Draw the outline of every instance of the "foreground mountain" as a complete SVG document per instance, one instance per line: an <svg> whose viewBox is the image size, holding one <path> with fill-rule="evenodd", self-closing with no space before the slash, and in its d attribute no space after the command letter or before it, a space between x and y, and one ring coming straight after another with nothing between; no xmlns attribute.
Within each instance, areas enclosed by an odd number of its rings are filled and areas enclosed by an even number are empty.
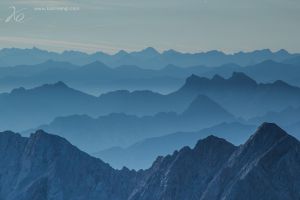
<svg viewBox="0 0 300 200"><path fill-rule="evenodd" d="M298 140L288 135L280 128L273 124L263 124L255 134L242 146L235 152L214 178L205 191L200 199L206 200L217 199L296 199L300 198L299 185L300 167L299 162L300 144Z"/></svg>
<svg viewBox="0 0 300 200"><path fill-rule="evenodd" d="M57 134L67 139L84 151L91 153L97 152L101 150L115 146L125 147L145 138L160 136L178 131L195 131L225 122L230 122L235 121L234 115L232 115L215 102L205 96L198 96L184 112L179 114L172 112L161 112L152 116L147 116L139 117L132 115L117 113L101 116L97 118L93 118L86 115L74 115L56 118L49 124L40 126L34 130L42 129L48 132Z"/></svg>
<svg viewBox="0 0 300 200"><path fill-rule="evenodd" d="M77 149L64 139L56 136L47 134L42 131L38 131L29 138L24 138L17 134L10 132L5 132L0 134L0 173L1 177L0 182L0 199L13 200L49 200L47 199L60 200L75 199L82 200L86 199L93 200L97 200L101 199L106 200L122 200L127 198L134 188L137 183L139 174L125 169L120 171L113 170L110 166L95 158L93 158Z"/></svg>
<svg viewBox="0 0 300 200"><path fill-rule="evenodd" d="M254 200L258 199L263 200L294 200L300 198L300 142L274 124L265 123L257 131L244 145L237 147L222 139L212 136L199 141L193 150L186 147L166 157L159 157L148 170L136 172L125 169L115 170L98 159L93 158L82 152L62 138L39 131L27 138L11 132L0 133L0 187L0 199L11 200L69 200L73 199L82 200L88 199L115 200L200 200L239 199Z"/></svg>

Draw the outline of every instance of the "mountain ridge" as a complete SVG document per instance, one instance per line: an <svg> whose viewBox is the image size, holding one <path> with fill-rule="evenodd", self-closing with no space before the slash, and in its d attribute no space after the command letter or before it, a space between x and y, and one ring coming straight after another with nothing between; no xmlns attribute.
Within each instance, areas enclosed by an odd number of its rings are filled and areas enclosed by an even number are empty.
<svg viewBox="0 0 300 200"><path fill-rule="evenodd" d="M98 199L107 200L149 200L154 199L191 200L202 199L200 200L237 199L244 198L247 192L247 200L254 200L258 198L262 200L272 199L277 200L283 199L294 200L300 197L298 182L300 177L300 142L273 123L263 123L244 145L237 147L223 139L214 136L210 136L197 142L194 148L185 147L167 156L158 158L149 169L136 171L127 169L115 170L105 163L82 152L63 138L48 134L40 130L26 138L11 132L0 133L0 172L1 176L0 183L0 197L7 200L43 200L50 199L61 200L74 199L82 200L87 199L94 200ZM258 188L257 182L261 183Z"/></svg>

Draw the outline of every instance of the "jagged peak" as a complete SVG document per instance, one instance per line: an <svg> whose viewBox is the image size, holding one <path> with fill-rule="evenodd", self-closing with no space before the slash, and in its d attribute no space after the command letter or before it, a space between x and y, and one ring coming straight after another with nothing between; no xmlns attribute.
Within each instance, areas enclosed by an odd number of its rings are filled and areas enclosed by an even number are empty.
<svg viewBox="0 0 300 200"><path fill-rule="evenodd" d="M193 84L194 83L198 83L200 81L209 81L209 79L204 77L200 77L194 74L190 75L186 80L186 83Z"/></svg>
<svg viewBox="0 0 300 200"><path fill-rule="evenodd" d="M228 79L228 81L241 84L246 83L250 85L257 85L257 82L245 74L241 72L233 72L232 76Z"/></svg>
<svg viewBox="0 0 300 200"><path fill-rule="evenodd" d="M13 131L8 130L6 131L0 132L0 137L20 137L22 136L18 133L13 132Z"/></svg>
<svg viewBox="0 0 300 200"><path fill-rule="evenodd" d="M204 151L208 151L210 149L214 149L226 147L227 148L231 148L232 150L232 151L237 148L232 144L224 139L217 137L213 135L211 135L203 139L199 140L195 146L194 151L199 152Z"/></svg>
<svg viewBox="0 0 300 200"><path fill-rule="evenodd" d="M42 142L40 141L46 142L46 144L50 145L63 144L72 146L66 139L57 135L52 134L48 133L41 129L39 129L34 132L35 133L30 134L29 141L30 143L35 144L36 144L36 141Z"/></svg>
<svg viewBox="0 0 300 200"><path fill-rule="evenodd" d="M261 125L260 125L256 131L249 139L246 143L246 145L250 143L259 144L266 144L275 143L287 136L289 136L286 132L277 125L275 123L271 123L265 122Z"/></svg>
<svg viewBox="0 0 300 200"><path fill-rule="evenodd" d="M215 74L211 80L214 81L223 81L227 80L223 77L217 74L216 75Z"/></svg>
<svg viewBox="0 0 300 200"><path fill-rule="evenodd" d="M68 87L63 81L59 81L53 84L54 87L64 88L68 88Z"/></svg>

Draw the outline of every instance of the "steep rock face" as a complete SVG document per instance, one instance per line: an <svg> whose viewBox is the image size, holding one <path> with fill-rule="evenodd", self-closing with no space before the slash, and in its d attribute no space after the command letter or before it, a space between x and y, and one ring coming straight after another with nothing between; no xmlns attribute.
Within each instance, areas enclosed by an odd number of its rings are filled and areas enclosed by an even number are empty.
<svg viewBox="0 0 300 200"><path fill-rule="evenodd" d="M202 196L201 200L213 200L222 199L226 200L233 199L245 199L249 200L260 199L271 199L275 200L286 199L300 199L300 188L299 184L300 180L300 146L299 141L290 136L275 124L264 123L250 139L231 156L226 165L216 176Z"/></svg>
<svg viewBox="0 0 300 200"><path fill-rule="evenodd" d="M34 199L38 200L49 199L57 200L70 199L100 199L125 200L135 185L136 173L125 169L118 171L114 170L106 164L80 151L65 140L57 136L47 134L42 131L38 131L29 138L23 138L19 135L11 135L1 134L1 152L0 150L1 158L0 181L1 185L0 190L0 199L15 200L25 200Z"/></svg>
<svg viewBox="0 0 300 200"><path fill-rule="evenodd" d="M199 141L194 149L186 147L166 157L159 157L154 163L151 168L145 171L130 171L125 168L121 170L115 170L105 163L82 152L62 138L39 131L27 138L11 132L0 133L0 200L130 200L235 200L239 199L254 200L291 200L300 199L300 142L274 124L264 123L248 141L243 145L236 147L222 139L212 136Z"/></svg>
<svg viewBox="0 0 300 200"><path fill-rule="evenodd" d="M153 199L162 200L186 200L199 199L202 193L215 174L221 169L223 165L236 148L236 147L222 139L217 138L213 136L209 136L208 138L199 141L195 148L193 149L186 147L170 156L163 158L159 158L148 171L144 180L137 188L129 199L132 200L149 200Z"/></svg>

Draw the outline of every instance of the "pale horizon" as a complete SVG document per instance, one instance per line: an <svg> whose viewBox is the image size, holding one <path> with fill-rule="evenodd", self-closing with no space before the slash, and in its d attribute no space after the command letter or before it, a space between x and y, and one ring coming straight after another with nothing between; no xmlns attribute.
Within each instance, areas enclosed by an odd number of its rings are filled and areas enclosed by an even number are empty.
<svg viewBox="0 0 300 200"><path fill-rule="evenodd" d="M177 0L130 0L125 2L121 0L53 0L42 1L36 0L1 0L0 5L0 48L7 47L29 48L33 46L51 51L76 50L90 52L102 51L112 53L116 52L121 49L128 51L135 51L149 46L153 46L160 51L168 49L175 49L182 52L191 52L208 51L217 49L228 53L268 48L274 51L285 49L290 52L300 52L300 28L299 24L300 18L300 1L290 0L247 0L243 1L231 0L224 1L216 0L189 0L185 1ZM16 8L16 18L9 18L12 13L11 5ZM56 10L40 11L44 9L59 9L65 7L65 11Z"/></svg>

